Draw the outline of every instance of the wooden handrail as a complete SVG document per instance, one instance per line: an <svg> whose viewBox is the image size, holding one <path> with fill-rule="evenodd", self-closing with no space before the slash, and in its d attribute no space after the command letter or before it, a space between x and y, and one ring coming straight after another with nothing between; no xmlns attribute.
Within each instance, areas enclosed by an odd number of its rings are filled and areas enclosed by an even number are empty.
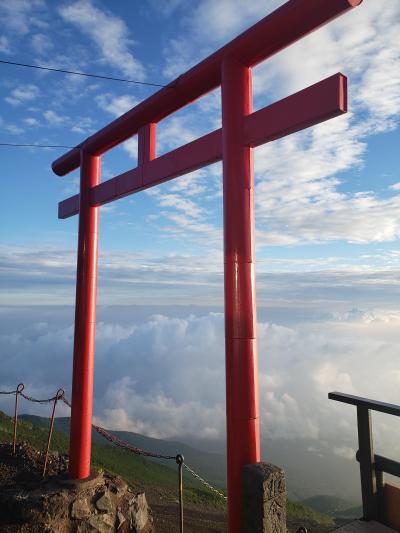
<svg viewBox="0 0 400 533"><path fill-rule="evenodd" d="M356 456L360 466L360 474L363 509L363 518L367 520L382 520L383 514L383 473L387 473L400 477L400 463L382 456L374 454L371 421L371 411L377 411L396 416L400 416L400 406L343 393L337 392L332 392L328 394L328 398L337 401L348 404L353 405L357 408L357 420L359 449Z"/></svg>
<svg viewBox="0 0 400 533"><path fill-rule="evenodd" d="M359 407L364 407L370 410L377 411L396 416L400 416L400 406L366 398L338 392L332 392L328 394L328 398L334 400L352 405Z"/></svg>

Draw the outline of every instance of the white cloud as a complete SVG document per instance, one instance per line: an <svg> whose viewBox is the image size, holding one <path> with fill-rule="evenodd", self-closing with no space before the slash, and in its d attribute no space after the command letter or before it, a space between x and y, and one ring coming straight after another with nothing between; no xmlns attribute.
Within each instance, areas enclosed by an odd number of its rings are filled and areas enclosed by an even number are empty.
<svg viewBox="0 0 400 533"><path fill-rule="evenodd" d="M11 53L11 50L9 40L6 36L2 35L0 37L0 52L3 53L7 54Z"/></svg>
<svg viewBox="0 0 400 533"><path fill-rule="evenodd" d="M248 2L245 0L221 0L217 3L212 0L204 0L199 2L197 7L192 14L190 20L191 31L194 30L198 38L210 40L214 43L230 40L235 35L246 29L257 21L264 17L283 2L280 0L273 0L258 2Z"/></svg>
<svg viewBox="0 0 400 533"><path fill-rule="evenodd" d="M43 113L44 117L48 123L52 126L58 126L64 123L66 119L66 117L61 116L52 110L48 110Z"/></svg>
<svg viewBox="0 0 400 533"><path fill-rule="evenodd" d="M95 128L94 120L90 117L78 117L76 120L74 125L72 126L71 131L81 134L86 134L86 135L91 133L94 132Z"/></svg>
<svg viewBox="0 0 400 533"><path fill-rule="evenodd" d="M96 102L100 108L106 111L115 117L118 117L130 110L132 108L136 106L139 102L136 98L130 95L125 95L115 96L111 93L105 93L99 95L95 97Z"/></svg>
<svg viewBox="0 0 400 533"><path fill-rule="evenodd" d="M44 0L14 0L9 2L7 1L0 2L0 16L3 22L4 27L11 33L15 32L18 34L23 35L28 33L31 26L38 27L42 27L47 23L42 19L45 6Z"/></svg>
<svg viewBox="0 0 400 533"><path fill-rule="evenodd" d="M42 55L46 54L51 51L54 47L53 43L49 36L45 34L41 33L37 33L32 36L31 41L31 45L34 51Z"/></svg>
<svg viewBox="0 0 400 533"><path fill-rule="evenodd" d="M342 457L351 461L354 461L356 456L356 450L350 447L343 446L341 447L335 447L333 448L333 452L340 457Z"/></svg>
<svg viewBox="0 0 400 533"><path fill-rule="evenodd" d="M258 237L260 244L292 244L308 242L322 242L342 240L360 243L389 241L397 239L400 234L400 227L397 214L400 204L400 196L396 194L382 199L374 191L354 192L338 192L342 182L335 176L346 170L360 166L366 146L361 140L365 136L355 133L361 128L349 125L352 119L349 115L318 126L307 132L276 141L258 149L255 155L255 164L257 181L255 194Z"/></svg>
<svg viewBox="0 0 400 533"><path fill-rule="evenodd" d="M3 127L3 129L7 131L13 135L18 135L24 133L24 128L22 128L14 124L5 124Z"/></svg>
<svg viewBox="0 0 400 533"><path fill-rule="evenodd" d="M164 74L169 77L176 77L198 61L206 57L211 52L266 15L283 2L276 0L265 2L248 2L244 0L222 0L218 2L211 0L204 0L197 3L196 7L188 17L184 17L182 21L182 37L171 39L163 52L166 59Z"/></svg>
<svg viewBox="0 0 400 533"><path fill-rule="evenodd" d="M60 14L65 21L75 25L96 44L102 55L103 62L107 63L117 68L126 75L142 81L145 77L144 67L134 56L130 50L133 42L129 35L129 31L123 19L120 18L93 5L90 0L80 0L72 4L63 6L59 10Z"/></svg>
<svg viewBox="0 0 400 533"><path fill-rule="evenodd" d="M24 85L21 85L13 89L10 93L5 99L5 101L14 106L17 106L26 103L30 102L38 98L41 93L40 89L34 84L28 84Z"/></svg>
<svg viewBox="0 0 400 533"><path fill-rule="evenodd" d="M38 126L40 123L36 118L32 117L28 117L24 119L23 118L23 122L27 124L29 126Z"/></svg>

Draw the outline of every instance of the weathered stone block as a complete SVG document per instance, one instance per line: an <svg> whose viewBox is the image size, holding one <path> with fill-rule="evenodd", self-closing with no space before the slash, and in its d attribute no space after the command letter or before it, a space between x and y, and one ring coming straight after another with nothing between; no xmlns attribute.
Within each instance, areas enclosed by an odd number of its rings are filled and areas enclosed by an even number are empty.
<svg viewBox="0 0 400 533"><path fill-rule="evenodd" d="M144 493L139 493L129 502L130 516L130 522L131 528L134 528L138 533L145 529L150 519L149 515L149 511L145 495Z"/></svg>
<svg viewBox="0 0 400 533"><path fill-rule="evenodd" d="M91 513L91 510L86 499L87 498L80 498L73 501L71 508L71 518L76 519L83 519L89 517Z"/></svg>
<svg viewBox="0 0 400 533"><path fill-rule="evenodd" d="M286 499L287 495L284 471L280 468L268 463L259 463L244 466L242 474L242 533L286 533Z"/></svg>
<svg viewBox="0 0 400 533"><path fill-rule="evenodd" d="M96 501L95 504L96 508L100 511L109 512L113 509L113 505L109 496L108 491L104 491Z"/></svg>

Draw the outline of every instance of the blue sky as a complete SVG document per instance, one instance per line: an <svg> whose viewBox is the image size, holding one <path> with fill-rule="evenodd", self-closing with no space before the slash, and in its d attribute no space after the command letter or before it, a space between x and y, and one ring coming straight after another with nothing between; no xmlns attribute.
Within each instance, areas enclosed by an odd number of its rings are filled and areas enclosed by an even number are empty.
<svg viewBox="0 0 400 533"><path fill-rule="evenodd" d="M256 109L340 71L349 77L349 114L255 150L257 261L262 396L271 426L264 419L265 431L281 436L310 434L329 442L325 403L319 412L313 408L332 387L398 402L399 288L400 185L399 132L400 90L400 3L396 0L365 0L361 6L254 69L254 101ZM100 420L155 435L172 436L203 426L206 436L223 434L223 400L219 378L223 387L222 288L221 166L217 164L101 208L99 303L101 308L98 346L96 415ZM248 2L243 0L152 0L137 2L15 0L0 3L0 59L23 62L165 84L284 2L280 0ZM78 192L78 173L61 178L52 174L51 163L63 150L0 148L2 164L0 226L0 265L2 272L3 351L33 370L27 361L35 360L37 374L31 372L31 387L40 392L63 381L69 387L72 311L74 290L77 219L57 220L57 202ZM157 90L149 87L0 66L0 142L74 145ZM219 90L159 124L157 148L159 155L218 127L220 120ZM126 360L136 343L157 365L169 350L174 352L156 384L149 389L150 363L144 365L140 386L131 372L108 373L107 354ZM136 166L136 139L132 139L103 158L103 180ZM210 382L199 381L198 394L176 385L174 372L188 356L194 376L199 376L198 353L217 392L210 395ZM138 422L138 413L113 396L117 382L147 410L148 422ZM335 447L344 458L352 454L351 414L331 408L348 432L347 441ZM52 351L62 356L62 377L46 368ZM288 365L303 377L310 397L287 373ZM19 379L7 364L1 381L4 387ZM117 305L148 307L141 313L130 308L131 323ZM199 332L204 327L210 333L207 343ZM188 335L191 330L199 342L196 348ZM210 410L218 415L214 424L209 421ZM373 384L367 376L383 373ZM299 411L308 423L299 427ZM176 423L166 415L168 405Z"/></svg>

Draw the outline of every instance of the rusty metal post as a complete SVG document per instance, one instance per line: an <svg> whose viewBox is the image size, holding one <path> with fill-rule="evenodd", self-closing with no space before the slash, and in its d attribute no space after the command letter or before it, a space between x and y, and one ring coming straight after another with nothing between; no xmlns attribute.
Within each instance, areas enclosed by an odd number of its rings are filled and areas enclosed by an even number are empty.
<svg viewBox="0 0 400 533"><path fill-rule="evenodd" d="M90 476L92 417L93 389L94 355L96 310L96 302L98 259L98 242L99 208L92 206L90 201L91 189L100 182L100 157L91 155L82 148L81 155L80 199L76 298L72 396L69 465L69 478L74 479L84 479Z"/></svg>
<svg viewBox="0 0 400 533"><path fill-rule="evenodd" d="M20 393L24 390L24 383L19 383L16 390L15 407L14 419L13 436L13 454L15 454L16 450L16 443L17 427L18 413L19 397Z"/></svg>
<svg viewBox="0 0 400 533"><path fill-rule="evenodd" d="M46 473L48 458L50 447L52 434L54 425L55 411L57 403L59 399L63 398L64 394L64 390L63 389L59 389L56 394L54 398L54 400L51 418L49 430L46 450L45 455L44 465L43 468L42 477L44 477Z"/></svg>
<svg viewBox="0 0 400 533"><path fill-rule="evenodd" d="M179 505L180 533L183 533L183 467L184 459L183 455L179 454L176 457L176 462L178 465L178 485L179 501Z"/></svg>
<svg viewBox="0 0 400 533"><path fill-rule="evenodd" d="M244 144L244 118L252 112L251 69L229 58L222 65L222 141L223 165L224 244L225 343L226 361L226 396L227 442L228 510L228 533L239 533L241 525L241 492L242 470L244 465L258 463L260 459L259 405L258 392L258 372L256 336L255 275L254 256L254 183L252 149Z"/></svg>

